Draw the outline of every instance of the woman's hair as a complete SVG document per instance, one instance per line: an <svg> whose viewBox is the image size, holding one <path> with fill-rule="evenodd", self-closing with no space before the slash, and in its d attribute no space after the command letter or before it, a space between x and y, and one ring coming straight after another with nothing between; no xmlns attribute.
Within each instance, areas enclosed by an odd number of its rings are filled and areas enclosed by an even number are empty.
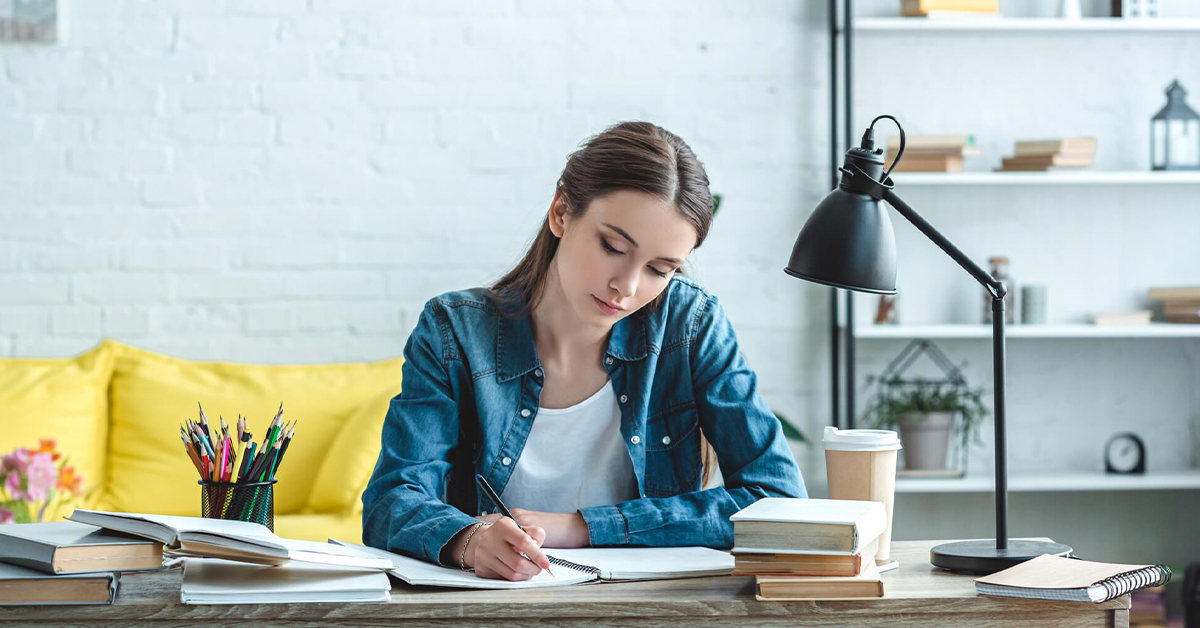
<svg viewBox="0 0 1200 628"><path fill-rule="evenodd" d="M712 221L714 206L705 169L692 150L679 136L649 122L630 121L617 124L586 140L570 155L557 183L554 203L564 204L567 215L577 220L585 213L593 200L618 191L639 191L664 199L695 227L697 236L694 248L698 248L706 238ZM516 311L523 315L532 310L542 296L549 268L559 245L559 238L550 230L548 214L530 247L516 267L493 284L491 288L493 298L503 301L521 301L523 306ZM701 434L702 488L709 482L714 469L715 451ZM657 308L665 297L665 289L647 308Z"/></svg>
<svg viewBox="0 0 1200 628"><path fill-rule="evenodd" d="M713 217L713 201L704 167L687 144L678 136L652 123L635 121L619 123L588 139L570 155L556 185L555 203L564 204L567 215L576 219L585 214L592 200L619 191L639 191L664 199L695 227L697 236L694 248L698 248L707 236ZM550 230L548 214L531 245L520 262L491 287L495 297L502 298L507 293L524 301L524 313L532 309L541 298L550 265L559 245L559 238ZM665 296L665 292L647 307L656 308Z"/></svg>

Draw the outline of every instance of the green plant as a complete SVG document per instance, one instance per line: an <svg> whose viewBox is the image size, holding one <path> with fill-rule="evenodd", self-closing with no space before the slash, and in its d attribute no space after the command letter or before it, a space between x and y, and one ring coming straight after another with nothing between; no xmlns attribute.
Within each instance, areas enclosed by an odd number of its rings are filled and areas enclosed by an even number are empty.
<svg viewBox="0 0 1200 628"><path fill-rule="evenodd" d="M862 415L862 419L865 424L878 429L897 429L899 417L912 414L922 415L932 412L956 412L962 419L960 427L964 445L969 438L981 445L980 426L989 413L983 402L984 388L970 388L964 382L949 380L927 380L921 379L905 380L895 377L883 380L870 375L867 379L869 384L879 381L879 390Z"/></svg>

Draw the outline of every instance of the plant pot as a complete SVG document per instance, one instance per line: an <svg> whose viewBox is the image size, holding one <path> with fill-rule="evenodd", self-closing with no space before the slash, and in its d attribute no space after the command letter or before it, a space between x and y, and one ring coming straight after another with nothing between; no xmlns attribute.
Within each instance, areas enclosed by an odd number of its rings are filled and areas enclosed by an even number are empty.
<svg viewBox="0 0 1200 628"><path fill-rule="evenodd" d="M954 429L955 412L906 413L896 419L903 447L906 470L933 470L946 468L947 455L951 436Z"/></svg>

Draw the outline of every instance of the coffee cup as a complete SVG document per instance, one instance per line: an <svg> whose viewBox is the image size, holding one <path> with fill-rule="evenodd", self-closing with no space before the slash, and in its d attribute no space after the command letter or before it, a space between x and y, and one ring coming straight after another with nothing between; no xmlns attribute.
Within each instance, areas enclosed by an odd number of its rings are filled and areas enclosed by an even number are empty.
<svg viewBox="0 0 1200 628"><path fill-rule="evenodd" d="M834 499L872 501L882 502L885 506L887 525L880 538L875 559L878 565L890 564L890 543L896 471L897 453L902 446L896 431L884 430L854 429L842 430L828 425L824 432L822 443L825 452L830 498Z"/></svg>

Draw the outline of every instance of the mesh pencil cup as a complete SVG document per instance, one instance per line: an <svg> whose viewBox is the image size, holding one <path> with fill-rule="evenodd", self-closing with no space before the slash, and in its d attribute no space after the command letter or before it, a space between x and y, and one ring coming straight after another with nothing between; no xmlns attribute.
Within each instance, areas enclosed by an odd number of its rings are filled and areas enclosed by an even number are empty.
<svg viewBox="0 0 1200 628"><path fill-rule="evenodd" d="M245 483L219 482L203 480L197 481L201 488L201 515L206 518L247 521L259 523L273 531L274 515L273 485L279 480L273 479L268 481Z"/></svg>

